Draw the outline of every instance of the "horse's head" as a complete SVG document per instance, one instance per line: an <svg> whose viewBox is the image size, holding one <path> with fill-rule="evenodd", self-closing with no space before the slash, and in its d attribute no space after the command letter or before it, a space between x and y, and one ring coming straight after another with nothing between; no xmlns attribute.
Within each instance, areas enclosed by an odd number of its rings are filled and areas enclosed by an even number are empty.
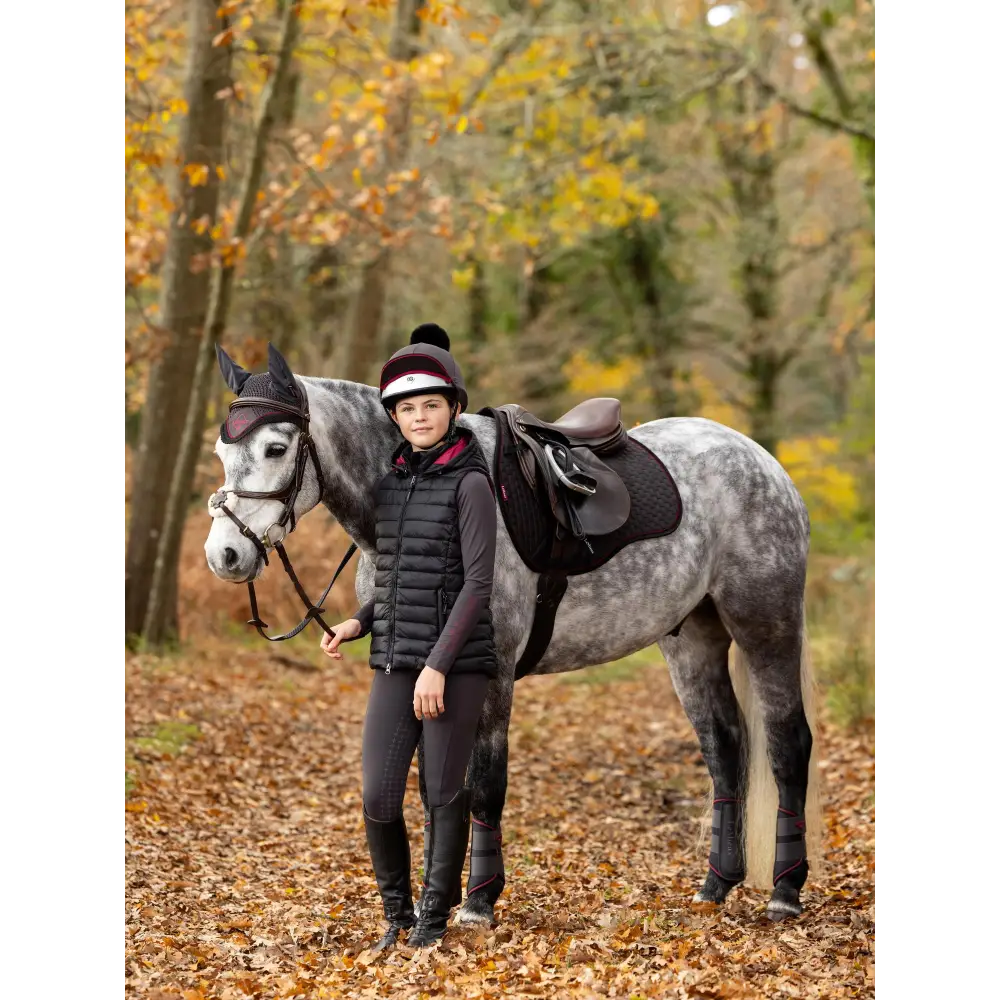
<svg viewBox="0 0 1000 1000"><path fill-rule="evenodd" d="M253 376L231 360L221 348L217 348L220 367L228 385L238 398L232 402L215 449L224 466L224 485L209 499L209 512L214 519L205 546L208 565L218 578L239 583L257 578L267 561L267 552L294 528L296 521L322 499L321 471L316 450L309 432L309 409L305 389L297 382L281 353L269 345L269 371Z"/></svg>

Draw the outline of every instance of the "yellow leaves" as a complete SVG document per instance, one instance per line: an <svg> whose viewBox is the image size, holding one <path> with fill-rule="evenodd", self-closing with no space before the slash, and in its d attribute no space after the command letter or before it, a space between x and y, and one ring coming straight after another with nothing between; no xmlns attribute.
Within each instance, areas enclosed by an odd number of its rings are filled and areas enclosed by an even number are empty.
<svg viewBox="0 0 1000 1000"><path fill-rule="evenodd" d="M183 172L192 187L204 186L208 183L209 173L209 167L205 164L195 164L189 163L183 168Z"/></svg>
<svg viewBox="0 0 1000 1000"><path fill-rule="evenodd" d="M646 122L645 118L637 117L626 122L619 134L620 138L626 140L641 140L645 139L647 134Z"/></svg>
<svg viewBox="0 0 1000 1000"><path fill-rule="evenodd" d="M840 465L840 442L834 437L810 436L779 442L777 457L792 479L809 509L810 519L818 525L851 520L858 510L859 500L856 481L853 476Z"/></svg>
<svg viewBox="0 0 1000 1000"><path fill-rule="evenodd" d="M463 114L456 123L455 130L458 134L463 134L467 130L469 122L468 117Z"/></svg>
<svg viewBox="0 0 1000 1000"><path fill-rule="evenodd" d="M638 215L644 220L648 220L656 217L659 213L659 203L652 195L642 195L638 207Z"/></svg>
<svg viewBox="0 0 1000 1000"><path fill-rule="evenodd" d="M464 290L468 290L471 286L473 282L475 271L474 266L460 269L452 269L451 274L452 283L458 288Z"/></svg>
<svg viewBox="0 0 1000 1000"><path fill-rule="evenodd" d="M586 179L583 186L585 192L598 199L611 201L620 199L623 191L623 180L620 173L614 167L608 167L598 171L592 176Z"/></svg>
<svg viewBox="0 0 1000 1000"><path fill-rule="evenodd" d="M563 372L567 380L570 391L581 396L620 395L635 381L642 375L642 364L636 358L626 357L615 363L606 364L592 358L586 350L575 352L564 365Z"/></svg>
<svg viewBox="0 0 1000 1000"><path fill-rule="evenodd" d="M383 114L377 113L371 118L371 126L374 128L380 133L384 132L386 128L386 120Z"/></svg>

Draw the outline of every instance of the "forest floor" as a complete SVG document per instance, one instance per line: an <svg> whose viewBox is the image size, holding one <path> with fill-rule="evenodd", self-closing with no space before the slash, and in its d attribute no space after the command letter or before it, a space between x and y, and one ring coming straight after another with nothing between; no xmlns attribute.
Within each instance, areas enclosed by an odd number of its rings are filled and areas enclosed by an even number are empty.
<svg viewBox="0 0 1000 1000"><path fill-rule="evenodd" d="M335 663L319 654L315 636L273 648L220 627L192 637L173 655L128 654L126 665L126 995L145 998L412 997L874 997L874 727L845 731L821 724L818 745L825 800L825 864L806 884L802 917L773 925L764 916L766 893L738 887L723 907L691 902L706 870L707 843L698 841L709 782L693 733L673 692L666 667L648 652L605 667L518 682L510 738L510 777L503 832L508 884L498 904L496 926L450 929L443 944L417 953L403 948L373 959L368 949L384 927L361 816L361 729L371 674L356 648L356 658ZM405 803L415 869L422 861L422 816L414 762Z"/></svg>

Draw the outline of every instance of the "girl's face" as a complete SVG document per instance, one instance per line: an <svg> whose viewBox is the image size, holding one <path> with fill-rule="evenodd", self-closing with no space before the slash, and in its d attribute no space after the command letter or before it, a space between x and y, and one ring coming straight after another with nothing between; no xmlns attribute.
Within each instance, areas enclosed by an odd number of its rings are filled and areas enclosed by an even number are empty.
<svg viewBox="0 0 1000 1000"><path fill-rule="evenodd" d="M413 451L423 451L432 448L440 442L447 432L450 419L450 408L448 400L442 394L429 394L420 396L408 397L397 404L393 416L404 437L413 447ZM456 404L456 416L461 407Z"/></svg>

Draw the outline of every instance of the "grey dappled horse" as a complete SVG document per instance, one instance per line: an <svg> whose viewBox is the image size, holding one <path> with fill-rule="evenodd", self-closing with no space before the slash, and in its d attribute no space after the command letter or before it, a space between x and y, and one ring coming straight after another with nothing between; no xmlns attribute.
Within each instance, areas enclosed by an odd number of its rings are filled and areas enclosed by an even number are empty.
<svg viewBox="0 0 1000 1000"><path fill-rule="evenodd" d="M767 911L772 920L801 913L800 891L806 879L804 828L809 788L810 830L816 835L814 782L810 782L811 731L806 715L811 679L804 651L804 589L810 525L803 501L779 463L754 441L727 427L699 417L653 420L628 431L660 458L675 478L684 504L681 525L670 535L630 543L600 568L569 579L550 644L532 674L559 673L616 660L656 643L666 658L676 692L695 731L713 783L713 835L707 876L695 900L720 903L744 876L759 888L774 883ZM297 519L322 502L362 550L355 589L360 603L373 597L374 517L372 494L401 438L372 387L347 381L293 376L278 352L271 352L270 377L296 383L307 400L324 490L310 461L293 508ZM499 837L507 787L508 730L513 702L515 664L526 643L533 618L537 578L519 558L500 515L492 606L500 673L488 694L469 768L475 849L477 829ZM265 423L234 443L215 445L225 471L225 489L264 493L280 489L293 477L299 427L293 423ZM215 516L205 547L209 566L220 579L240 583L257 578L264 565L259 551L230 518ZM455 922L490 922L505 881L502 858L485 884L470 886ZM233 511L258 538L273 529L280 500L233 497ZM492 465L495 442L494 422L488 417L464 413L458 423L475 434ZM231 368L226 380L236 392L246 373L222 355ZM731 677L728 650L737 646Z"/></svg>

